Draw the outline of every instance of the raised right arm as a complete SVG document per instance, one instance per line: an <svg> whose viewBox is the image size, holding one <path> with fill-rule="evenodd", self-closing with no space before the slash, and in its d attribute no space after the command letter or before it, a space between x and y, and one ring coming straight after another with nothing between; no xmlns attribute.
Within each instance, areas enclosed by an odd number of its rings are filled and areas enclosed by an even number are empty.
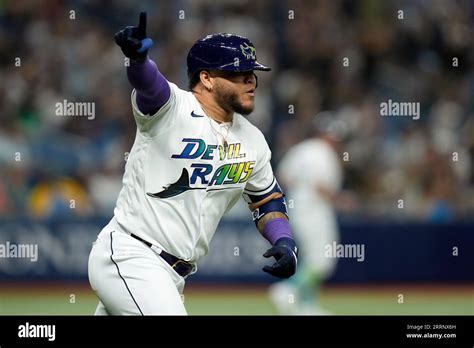
<svg viewBox="0 0 474 348"><path fill-rule="evenodd" d="M115 41L121 48L125 56L130 59L130 64L127 68L127 75L130 82L136 91L137 106L142 113L146 115L153 115L169 100L171 91L168 82L158 69L154 61L148 58L148 49L153 43L151 39L146 37L146 13L141 11L138 27L128 26L115 34Z"/></svg>
<svg viewBox="0 0 474 348"><path fill-rule="evenodd" d="M153 60L147 58L143 61L131 61L130 67L127 67L127 75L130 82L137 92L136 96L137 106L142 113L146 115L153 115L169 100L171 91L168 82L165 77L161 74Z"/></svg>

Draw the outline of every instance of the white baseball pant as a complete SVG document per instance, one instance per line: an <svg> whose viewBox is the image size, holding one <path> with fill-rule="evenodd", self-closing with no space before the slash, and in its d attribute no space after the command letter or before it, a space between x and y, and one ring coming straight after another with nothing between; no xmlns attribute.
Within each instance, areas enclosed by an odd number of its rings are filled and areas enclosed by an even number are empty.
<svg viewBox="0 0 474 348"><path fill-rule="evenodd" d="M90 283L100 300L95 315L187 315L181 296L184 288L185 280L165 261L154 251L143 243L133 238L125 232L106 226L101 232L93 245L89 258L88 274Z"/></svg>

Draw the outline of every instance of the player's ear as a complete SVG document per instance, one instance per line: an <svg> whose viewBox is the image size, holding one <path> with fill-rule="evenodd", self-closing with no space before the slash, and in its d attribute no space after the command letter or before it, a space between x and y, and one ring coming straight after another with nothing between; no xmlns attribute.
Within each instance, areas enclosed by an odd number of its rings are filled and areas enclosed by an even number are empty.
<svg viewBox="0 0 474 348"><path fill-rule="evenodd" d="M211 92L213 87L212 86L211 77L212 77L209 71L207 70L202 70L200 73L200 80L201 82L208 91Z"/></svg>

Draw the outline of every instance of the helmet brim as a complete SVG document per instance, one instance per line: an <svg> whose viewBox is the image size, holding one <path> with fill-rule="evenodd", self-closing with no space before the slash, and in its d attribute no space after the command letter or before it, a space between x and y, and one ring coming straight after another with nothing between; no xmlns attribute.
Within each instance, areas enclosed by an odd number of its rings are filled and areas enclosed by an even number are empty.
<svg viewBox="0 0 474 348"><path fill-rule="evenodd" d="M260 62L255 62L254 64L254 68L253 70L270 71L271 71L271 68L263 65L264 64L258 63Z"/></svg>
<svg viewBox="0 0 474 348"><path fill-rule="evenodd" d="M265 71L269 71L272 69L269 67L265 66L262 64L256 61L244 61L237 65L233 62L219 67L214 68L214 70L230 71L239 72L244 72L256 70Z"/></svg>

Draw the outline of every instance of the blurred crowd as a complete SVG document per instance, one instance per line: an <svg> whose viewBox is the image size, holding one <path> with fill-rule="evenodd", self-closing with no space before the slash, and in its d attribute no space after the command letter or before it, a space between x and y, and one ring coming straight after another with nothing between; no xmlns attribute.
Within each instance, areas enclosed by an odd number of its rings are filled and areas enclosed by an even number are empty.
<svg viewBox="0 0 474 348"><path fill-rule="evenodd" d="M139 3L130 0L100 1L19 0L0 3L0 217L28 215L39 218L103 215L111 216L121 183L124 166L136 132L130 105L130 86L126 79L124 58L112 35L126 25L137 25L139 10L148 11L148 34L156 42L149 53L167 78L183 88L187 87L186 56L193 41L212 32L233 32L249 37L256 46L259 61L274 68L271 73L260 73L255 112L248 118L263 131L273 151L272 162L275 166L290 147L307 138L318 114L328 110L348 127L341 150L345 172L344 191L347 199L339 208L342 215L378 219L404 219L440 222L470 218L474 210L474 96L473 41L474 3L470 1L380 1L376 0L272 1L210 1L143 1ZM420 118L381 116L380 104L389 100L420 103ZM95 117L57 115L56 104L65 101L95 103Z"/></svg>

